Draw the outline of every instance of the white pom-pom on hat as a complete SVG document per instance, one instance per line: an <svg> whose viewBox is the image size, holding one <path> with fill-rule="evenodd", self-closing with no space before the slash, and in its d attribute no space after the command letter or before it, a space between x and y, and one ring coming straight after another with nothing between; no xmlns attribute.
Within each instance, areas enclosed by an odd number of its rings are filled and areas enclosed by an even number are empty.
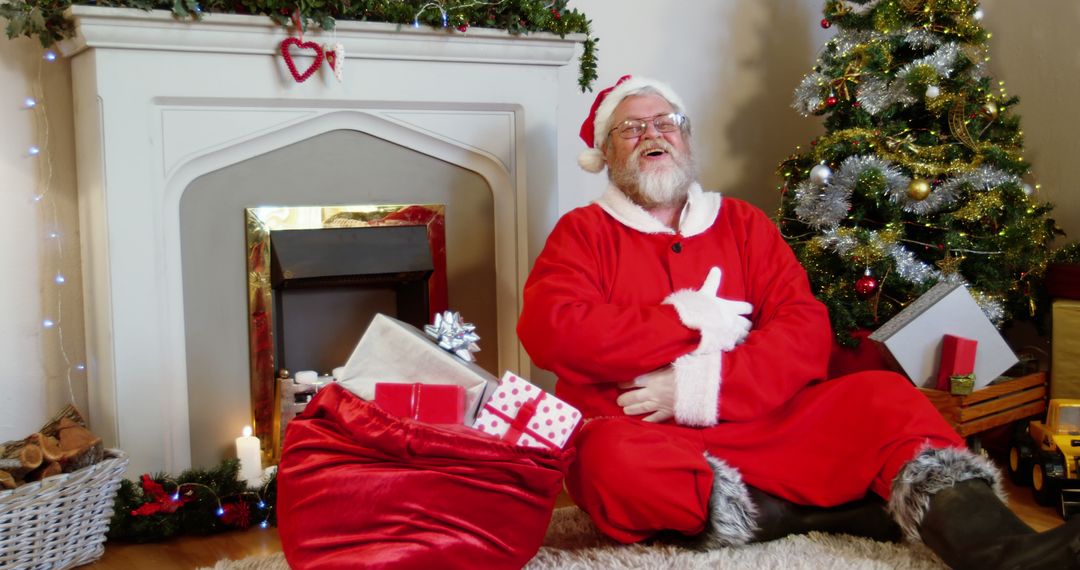
<svg viewBox="0 0 1080 570"><path fill-rule="evenodd" d="M584 170L591 173L600 173L605 167L605 159L602 152L594 148L584 150L580 153L577 160L580 167Z"/></svg>

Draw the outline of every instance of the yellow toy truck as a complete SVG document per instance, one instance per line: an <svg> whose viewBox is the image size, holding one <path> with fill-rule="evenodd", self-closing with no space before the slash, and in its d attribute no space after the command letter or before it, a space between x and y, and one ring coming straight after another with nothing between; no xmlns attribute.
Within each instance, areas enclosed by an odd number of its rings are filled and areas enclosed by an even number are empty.
<svg viewBox="0 0 1080 570"><path fill-rule="evenodd" d="M1008 471L1011 478L1017 484L1031 484L1036 502L1046 506L1057 506L1062 517L1067 519L1071 516L1080 512L1080 399L1051 399L1047 409L1046 422L1034 420L1016 430L1009 450Z"/></svg>

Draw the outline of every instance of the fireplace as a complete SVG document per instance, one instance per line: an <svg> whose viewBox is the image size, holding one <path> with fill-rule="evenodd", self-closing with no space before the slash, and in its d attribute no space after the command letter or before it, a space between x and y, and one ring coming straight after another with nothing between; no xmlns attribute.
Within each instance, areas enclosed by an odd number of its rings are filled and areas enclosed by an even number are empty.
<svg viewBox="0 0 1080 570"><path fill-rule="evenodd" d="M297 389L291 379L306 370L326 377L346 362L376 312L393 316L420 329L448 307L445 204L415 204L407 205L364 205L321 207L263 207L247 209L245 215L251 417L268 461L277 459L285 421L281 406L296 404L278 392L292 392ZM494 293L494 270L485 263L476 276L466 278L455 263L455 287L475 292L479 298ZM490 226L470 220L467 238L481 244L490 244ZM468 190L471 200L484 199L490 192L486 185ZM199 366L204 356L190 349L193 343L189 340L189 368ZM201 265L216 253L201 247L193 257ZM477 316L494 323L494 312L485 307ZM202 226L194 220L181 221L185 228ZM462 231L455 232L455 245L462 247ZM212 414L228 417L228 408ZM222 255L225 264L236 256ZM493 359L488 359L489 367L499 364ZM417 160L406 156L405 165ZM463 196L449 196L458 203ZM206 267L190 268L202 272Z"/></svg>
<svg viewBox="0 0 1080 570"><path fill-rule="evenodd" d="M70 9L78 34L60 47L72 60L91 426L108 444L128 451L134 473L212 465L231 454L231 441L251 419L248 389L246 277L244 269L243 209L268 206L321 207L344 204L446 204L449 306L477 324L487 368L496 374L507 368L527 374L530 365L513 332L529 260L537 253L561 206L555 186L558 82L581 37L562 39L540 33L514 39L502 32L472 29L465 35L371 23L340 22L334 38L347 49L342 83L322 72L301 85L294 82L276 53L286 32L263 17L210 14L202 22L178 23L167 12L77 6ZM468 288L469 279L489 284L481 299ZM406 163L382 160L391 155Z"/></svg>

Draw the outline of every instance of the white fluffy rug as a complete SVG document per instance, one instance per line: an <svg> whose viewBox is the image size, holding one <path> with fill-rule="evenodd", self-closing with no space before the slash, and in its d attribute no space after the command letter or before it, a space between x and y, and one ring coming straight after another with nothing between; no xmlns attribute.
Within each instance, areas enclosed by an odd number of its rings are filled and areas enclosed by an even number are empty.
<svg viewBox="0 0 1080 570"><path fill-rule="evenodd" d="M818 569L901 570L938 570L945 568L928 549L847 536L816 533L794 536L771 542L704 552L697 552L670 545L619 545L601 536L582 510L574 507L556 509L543 546L533 560L526 566L527 570L567 569L574 570L627 568L640 569L702 569L728 568L764 570ZM206 570L289 570L282 554L276 554L234 561L225 560Z"/></svg>

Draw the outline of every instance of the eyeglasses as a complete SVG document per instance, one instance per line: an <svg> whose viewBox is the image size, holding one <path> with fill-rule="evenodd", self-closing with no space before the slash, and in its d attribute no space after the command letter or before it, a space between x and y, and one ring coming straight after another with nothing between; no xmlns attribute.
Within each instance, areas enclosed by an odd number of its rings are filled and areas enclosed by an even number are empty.
<svg viewBox="0 0 1080 570"><path fill-rule="evenodd" d="M631 119L625 120L610 130L609 133L616 132L622 139L630 139L639 137L645 134L650 122L658 132L663 133L673 132L682 128L688 123L688 119L681 113L674 112L643 119Z"/></svg>

